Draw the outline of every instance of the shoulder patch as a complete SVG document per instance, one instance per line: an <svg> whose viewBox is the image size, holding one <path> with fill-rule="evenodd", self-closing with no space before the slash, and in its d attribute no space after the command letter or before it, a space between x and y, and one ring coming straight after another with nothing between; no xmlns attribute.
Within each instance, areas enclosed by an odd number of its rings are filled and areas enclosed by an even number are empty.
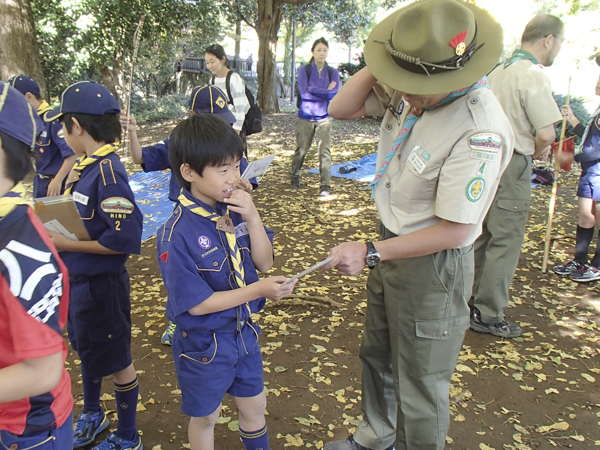
<svg viewBox="0 0 600 450"><path fill-rule="evenodd" d="M469 201L473 202L477 202L482 197L485 187L485 179L481 177L476 177L468 182L466 189L466 196Z"/></svg>
<svg viewBox="0 0 600 450"><path fill-rule="evenodd" d="M115 184L117 184L116 178L113 170L112 163L109 159L103 159L100 163L100 169L104 185L105 186Z"/></svg>
<svg viewBox="0 0 600 450"><path fill-rule="evenodd" d="M494 153L498 152L501 146L502 140L501 136L495 133L489 132L483 132L474 134L468 137L468 145L472 150L483 151Z"/></svg>
<svg viewBox="0 0 600 450"><path fill-rule="evenodd" d="M57 137L61 139L64 139L64 132L62 128L57 132Z"/></svg>
<svg viewBox="0 0 600 450"><path fill-rule="evenodd" d="M101 202L101 208L105 213L131 214L134 210L134 204L129 200L125 198L121 197L110 197Z"/></svg>

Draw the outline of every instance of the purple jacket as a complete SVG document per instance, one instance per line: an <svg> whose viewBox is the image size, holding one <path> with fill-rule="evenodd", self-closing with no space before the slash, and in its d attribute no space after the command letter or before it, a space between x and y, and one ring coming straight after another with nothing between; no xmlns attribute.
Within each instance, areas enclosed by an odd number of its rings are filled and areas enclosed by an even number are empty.
<svg viewBox="0 0 600 450"><path fill-rule="evenodd" d="M340 89L339 71L332 67L331 80L329 77L327 66L323 68L320 74L313 60L311 63L311 73L310 80L307 80L306 70L306 66L302 66L298 72L298 87L301 103L298 112L298 117L302 119L313 121L321 120L330 117L327 111L329 102ZM327 89L332 80L336 82L336 86L330 90Z"/></svg>

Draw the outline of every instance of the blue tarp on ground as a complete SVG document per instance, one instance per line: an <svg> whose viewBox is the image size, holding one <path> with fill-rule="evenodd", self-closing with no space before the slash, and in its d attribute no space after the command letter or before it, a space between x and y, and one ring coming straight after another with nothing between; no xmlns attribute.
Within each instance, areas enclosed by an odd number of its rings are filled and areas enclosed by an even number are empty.
<svg viewBox="0 0 600 450"><path fill-rule="evenodd" d="M142 241L145 241L155 235L158 230L170 215L174 207L174 203L168 199L170 173L156 172L139 172L129 176L129 182L135 196L136 201L143 215L143 226Z"/></svg>
<svg viewBox="0 0 600 450"><path fill-rule="evenodd" d="M356 161L336 165L332 165L331 170L331 174L332 176L358 180L364 182L370 182L374 179L377 155L375 154L364 157ZM343 166L352 166L357 168L357 170L349 173L340 173L339 168ZM319 173L319 169L310 169L305 172L314 173Z"/></svg>

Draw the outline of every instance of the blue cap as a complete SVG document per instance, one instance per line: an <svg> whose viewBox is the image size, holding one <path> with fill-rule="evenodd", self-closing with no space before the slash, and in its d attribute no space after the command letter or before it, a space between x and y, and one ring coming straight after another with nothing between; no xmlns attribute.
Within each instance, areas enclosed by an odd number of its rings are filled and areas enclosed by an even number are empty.
<svg viewBox="0 0 600 450"><path fill-rule="evenodd" d="M39 117L33 107L21 93L6 83L0 81L0 131L31 147L35 146L37 135L43 130L43 125Z"/></svg>
<svg viewBox="0 0 600 450"><path fill-rule="evenodd" d="M91 81L81 81L71 85L62 93L60 106L50 111L43 118L48 122L52 121L60 117L64 114L85 114L101 116L107 113L119 114L121 110L117 101L107 88L101 84Z"/></svg>
<svg viewBox="0 0 600 450"><path fill-rule="evenodd" d="M193 88L189 104L189 109L199 113L207 113L214 114L220 117L228 123L233 124L236 122L235 117L228 107L227 100L227 96L217 87L213 85L204 85Z"/></svg>
<svg viewBox="0 0 600 450"><path fill-rule="evenodd" d="M8 82L10 85L19 91L24 95L28 92L34 95L41 95L39 86L37 82L23 74L19 74L10 78Z"/></svg>

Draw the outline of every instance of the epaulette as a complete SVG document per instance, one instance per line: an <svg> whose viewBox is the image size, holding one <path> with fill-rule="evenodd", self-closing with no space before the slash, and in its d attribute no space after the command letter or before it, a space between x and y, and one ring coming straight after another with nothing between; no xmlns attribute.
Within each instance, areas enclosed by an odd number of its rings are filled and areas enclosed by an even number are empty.
<svg viewBox="0 0 600 450"><path fill-rule="evenodd" d="M183 208L179 203L165 223L162 228L162 235L157 237L163 242L170 242L174 227L180 218L181 217Z"/></svg>
<svg viewBox="0 0 600 450"><path fill-rule="evenodd" d="M103 159L100 163L100 170L104 186L115 184L117 184L117 182L110 159Z"/></svg>
<svg viewBox="0 0 600 450"><path fill-rule="evenodd" d="M45 111L40 114L40 116L44 122L51 122L56 119L53 119L55 118L49 119L47 117L48 113L52 110L50 109L46 111Z"/></svg>

